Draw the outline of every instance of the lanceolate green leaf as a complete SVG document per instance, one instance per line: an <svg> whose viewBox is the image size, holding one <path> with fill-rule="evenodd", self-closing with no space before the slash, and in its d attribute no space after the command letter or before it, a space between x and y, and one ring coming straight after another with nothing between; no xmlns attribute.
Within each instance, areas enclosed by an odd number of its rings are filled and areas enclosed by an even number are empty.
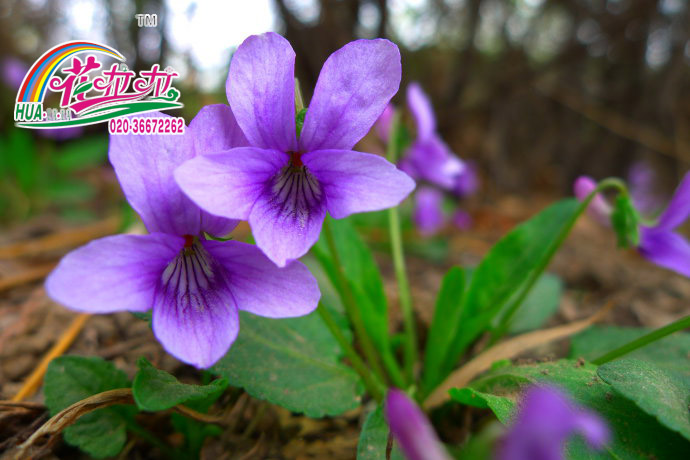
<svg viewBox="0 0 690 460"><path fill-rule="evenodd" d="M141 410L152 411L164 410L185 402L203 400L207 398L217 398L224 391L228 384L226 379L218 379L207 385L194 385L181 383L172 375L156 368L144 358L140 358L138 362L139 370L134 379L132 387L133 395L136 403Z"/></svg>
<svg viewBox="0 0 690 460"><path fill-rule="evenodd" d="M690 440L690 415L689 411L690 397L690 387L680 380L673 374L665 371L648 362L634 359L620 359L600 366L597 372L599 377L613 387L618 393L634 402L645 412L654 417L667 427L682 434L686 439Z"/></svg>
<svg viewBox="0 0 690 460"><path fill-rule="evenodd" d="M506 398L514 402L518 401L523 387L532 384L552 384L564 389L577 403L596 411L607 421L613 432L613 440L605 452L596 453L589 450L581 440L575 439L568 444L567 451L569 459L609 459L638 460L644 458L683 458L690 447L690 443L676 432L669 430L654 418L643 411L634 403L621 395L610 385L597 376L597 368L590 364L583 364L573 360L563 360L555 362L518 366L502 367L489 373L470 385L476 391Z"/></svg>
<svg viewBox="0 0 690 460"><path fill-rule="evenodd" d="M483 393L472 388L464 388L460 389L454 389L450 390L450 395L453 400L459 403L482 409L490 409L502 423L508 423L515 409L516 403L512 400L506 397L493 395L488 393Z"/></svg>
<svg viewBox="0 0 690 460"><path fill-rule="evenodd" d="M438 379L427 382L427 392L434 388L455 366L468 345L487 329L495 315L499 313L509 301L514 301L521 291L537 280L557 249L563 241L581 209L578 201L574 199L566 199L552 205L518 226L500 240L484 258L480 264L473 272L472 278L465 292L460 318L456 325L449 348L443 359Z"/></svg>
<svg viewBox="0 0 690 460"><path fill-rule="evenodd" d="M64 356L54 359L49 365L46 373L44 390L45 402L52 415L81 400L98 393L109 390L129 387L129 382L126 375L111 363L95 357ZM78 447L93 457L100 458L115 456L119 453L126 441L126 420L137 411L133 406L115 406L94 411L81 417L64 431L65 442Z"/></svg>
<svg viewBox="0 0 690 460"><path fill-rule="evenodd" d="M428 388L440 380L444 358L447 353L459 324L465 284L465 271L460 267L452 267L444 277L437 298L432 323L429 331L425 350L423 382L424 387Z"/></svg>
<svg viewBox="0 0 690 460"><path fill-rule="evenodd" d="M243 387L252 396L272 402L295 412L301 412L311 417L320 417L328 415L338 415L359 405L363 389L358 376L351 368L340 362L340 348L316 313L304 317L284 319L269 319L240 312L241 326L238 338L226 356L213 367L212 371L227 378L231 384Z"/></svg>

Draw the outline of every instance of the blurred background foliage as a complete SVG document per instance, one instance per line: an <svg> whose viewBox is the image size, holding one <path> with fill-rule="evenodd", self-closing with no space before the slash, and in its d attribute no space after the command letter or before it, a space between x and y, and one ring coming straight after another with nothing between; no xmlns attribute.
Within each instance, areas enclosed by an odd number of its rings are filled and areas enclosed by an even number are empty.
<svg viewBox="0 0 690 460"><path fill-rule="evenodd" d="M482 172L484 196L511 193L570 194L570 183L580 174L624 176L630 166L641 161L656 170L658 191L669 193L690 162L690 8L686 0L251 0L215 1L134 0L1 0L0 5L0 104L0 225L20 221L38 213L53 213L67 219L91 219L120 206L115 178L107 166L107 125L92 126L70 139L14 128L12 117L17 82L11 81L18 65L28 66L50 47L67 40L86 39L107 43L125 54L130 68L139 71L156 63L173 66L183 76L175 85L182 91L183 114L189 121L203 104L226 102L224 86L231 54L247 35L272 30L283 33L297 52L297 73L307 99L328 54L356 38L386 37L399 44L403 57L403 85L418 80L433 99L442 135L461 158L474 160ZM138 28L135 13L158 13L158 28ZM394 102L405 101L402 91Z"/></svg>

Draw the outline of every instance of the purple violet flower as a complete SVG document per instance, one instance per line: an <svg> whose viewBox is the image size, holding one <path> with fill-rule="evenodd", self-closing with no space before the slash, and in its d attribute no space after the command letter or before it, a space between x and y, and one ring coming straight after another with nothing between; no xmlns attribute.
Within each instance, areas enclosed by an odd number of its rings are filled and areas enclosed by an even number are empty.
<svg viewBox="0 0 690 460"><path fill-rule="evenodd" d="M209 367L225 354L237 336L239 329L238 309L273 318L300 316L315 310L320 294L316 281L304 265L296 261L283 269L277 268L256 246L234 241L223 242L205 239L204 234L223 235L232 230L238 222L209 214L198 207L182 193L173 178L173 171L185 161L205 153L247 144L228 106L214 105L203 108L190 124L184 135L114 135L110 137L109 157L128 201L141 217L150 234L146 235L116 235L98 239L67 254L46 281L47 293L56 301L74 310L92 313L107 313L119 311L143 312L152 309L152 329L167 351L182 361L201 368Z"/></svg>
<svg viewBox="0 0 690 460"><path fill-rule="evenodd" d="M637 248L640 254L655 264L673 271L690 278L690 243L681 235L675 232L676 228L685 222L690 215L690 173L687 173L676 190L668 206L654 225L640 225L640 242ZM590 204L588 211L595 219L605 225L610 226L611 207L601 195L597 195ZM596 187L594 180L586 176L582 176L576 180L574 188L576 197L582 202Z"/></svg>
<svg viewBox="0 0 690 460"><path fill-rule="evenodd" d="M655 264L669 269L690 278L690 243L681 235L673 231L686 221L690 215L690 171L684 177L681 183L676 190L668 206L653 226L640 226L640 243L638 249L643 256Z"/></svg>
<svg viewBox="0 0 690 460"><path fill-rule="evenodd" d="M384 414L394 438L398 441L403 452L408 460L451 460L436 434L433 427L423 412L402 390L392 389L387 394L384 407Z"/></svg>
<svg viewBox="0 0 690 460"><path fill-rule="evenodd" d="M663 201L657 193L654 186L655 180L655 174L653 169L646 162L638 161L631 166L628 172L628 179L631 197L636 208L643 216L653 216L657 214L663 206Z"/></svg>
<svg viewBox="0 0 690 460"><path fill-rule="evenodd" d="M414 189L414 181L380 156L354 151L353 146L367 133L398 89L401 76L400 54L395 44L383 39L353 41L332 54L322 68L299 138L296 133L294 77L295 54L287 40L273 32L247 38L233 56L226 86L230 106L251 147L237 148L199 157L187 162L176 171L175 177L186 194L202 208L213 214L229 218L248 220L258 246L279 266L304 255L317 240L327 211L337 220L354 213L385 209L397 205Z"/></svg>
<svg viewBox="0 0 690 460"><path fill-rule="evenodd" d="M445 219L442 208L443 200L443 195L442 191L436 188L428 187L420 187L416 192L414 197L415 203L413 218L415 224L420 233L427 236L435 234L443 227Z"/></svg>
<svg viewBox="0 0 690 460"><path fill-rule="evenodd" d="M561 460L565 458L564 451L566 441L574 434L581 434L592 449L600 449L610 440L610 433L604 421L594 412L575 406L564 393L552 387L535 386L528 389L523 397L518 411L507 434L499 445L496 456L497 460Z"/></svg>
<svg viewBox="0 0 690 460"><path fill-rule="evenodd" d="M416 139L408 149L405 156L400 163L400 168L414 178L424 180L448 190L452 190L456 185L458 178L464 169L464 163L450 151L449 147L444 143L436 131L436 119L429 99L418 84L413 82L407 86L407 104L416 122Z"/></svg>
<svg viewBox="0 0 690 460"><path fill-rule="evenodd" d="M0 66L0 74L3 82L9 87L13 89L19 89L22 83L24 78L29 70L29 66L25 64L21 59L11 56L2 59Z"/></svg>

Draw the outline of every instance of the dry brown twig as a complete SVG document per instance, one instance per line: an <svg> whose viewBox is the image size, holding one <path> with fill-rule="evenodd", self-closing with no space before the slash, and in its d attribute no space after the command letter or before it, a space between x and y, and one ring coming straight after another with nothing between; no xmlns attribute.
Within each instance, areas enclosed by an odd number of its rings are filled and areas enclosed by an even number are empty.
<svg viewBox="0 0 690 460"><path fill-rule="evenodd" d="M455 371L434 390L424 403L424 408L429 409L440 405L449 399L448 391L453 388L461 388L467 385L479 374L489 369L494 362L504 359L510 359L525 351L550 342L570 336L588 327L603 318L613 307L614 303L610 302L588 318L551 328L523 334L500 343L484 351Z"/></svg>

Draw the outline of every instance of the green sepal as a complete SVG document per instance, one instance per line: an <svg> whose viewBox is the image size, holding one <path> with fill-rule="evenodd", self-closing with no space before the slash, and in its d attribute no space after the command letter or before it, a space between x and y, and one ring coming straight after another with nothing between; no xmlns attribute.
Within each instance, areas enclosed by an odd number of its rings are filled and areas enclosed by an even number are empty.
<svg viewBox="0 0 690 460"><path fill-rule="evenodd" d="M639 223L640 217L635 209L631 199L628 195L619 194L616 199L613 211L611 215L611 220L612 226L617 236L618 242L618 246L622 248L637 247L640 241Z"/></svg>

